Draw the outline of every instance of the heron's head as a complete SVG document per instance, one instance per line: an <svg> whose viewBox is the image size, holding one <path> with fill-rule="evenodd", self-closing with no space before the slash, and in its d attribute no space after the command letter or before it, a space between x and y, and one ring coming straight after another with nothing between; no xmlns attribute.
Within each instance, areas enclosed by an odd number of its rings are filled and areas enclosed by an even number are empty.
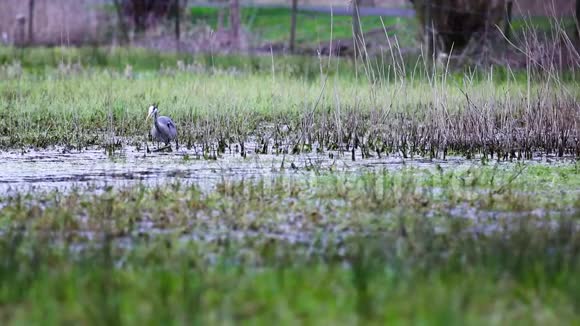
<svg viewBox="0 0 580 326"><path fill-rule="evenodd" d="M148 114L146 120L147 121L148 119L156 114L158 109L156 105L151 105L148 110Z"/></svg>

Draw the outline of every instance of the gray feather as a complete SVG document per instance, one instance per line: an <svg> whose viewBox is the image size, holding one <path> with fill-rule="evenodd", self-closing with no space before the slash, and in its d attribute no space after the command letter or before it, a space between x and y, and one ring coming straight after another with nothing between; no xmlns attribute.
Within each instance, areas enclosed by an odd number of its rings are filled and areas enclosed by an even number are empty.
<svg viewBox="0 0 580 326"><path fill-rule="evenodd" d="M175 125L172 120L168 117L164 116L159 116L156 121L153 125L151 131L151 135L154 140L168 144L172 141L176 139L177 135L177 130Z"/></svg>

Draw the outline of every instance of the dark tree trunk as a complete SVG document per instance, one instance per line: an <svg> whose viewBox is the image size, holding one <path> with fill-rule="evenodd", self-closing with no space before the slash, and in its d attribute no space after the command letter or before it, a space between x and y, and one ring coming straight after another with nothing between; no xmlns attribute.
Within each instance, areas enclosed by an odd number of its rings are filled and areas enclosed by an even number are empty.
<svg viewBox="0 0 580 326"><path fill-rule="evenodd" d="M291 24L290 35L289 48L291 53L293 53L295 49L295 40L296 24L297 8L297 4L298 0L292 0L292 5Z"/></svg>
<svg viewBox="0 0 580 326"><path fill-rule="evenodd" d="M33 23L34 19L34 12L35 0L29 0L29 4L28 25L28 38L27 42L30 46L34 41Z"/></svg>
<svg viewBox="0 0 580 326"><path fill-rule="evenodd" d="M218 10L217 26L217 30L219 31L223 30L224 26L224 8L220 7Z"/></svg>
<svg viewBox="0 0 580 326"><path fill-rule="evenodd" d="M123 12L123 9L119 1L120 0L113 0L115 8L117 15L120 32L121 38L121 43L127 43L128 41L128 31L127 26L125 23Z"/></svg>
<svg viewBox="0 0 580 326"><path fill-rule="evenodd" d="M175 31L176 49L179 53L180 49L180 21L181 11L180 2L179 0L175 0L174 6L175 22Z"/></svg>
<svg viewBox="0 0 580 326"><path fill-rule="evenodd" d="M363 56L364 51L364 47L360 23L359 4L359 0L352 0L352 19L353 41L353 45L354 55L355 59Z"/></svg>
<svg viewBox="0 0 580 326"><path fill-rule="evenodd" d="M431 4L429 0L426 0L424 9L425 11L425 25L424 29L425 38L427 53L429 57L430 58L432 54L432 43L431 39L433 34L432 31L431 8Z"/></svg>
<svg viewBox="0 0 580 326"><path fill-rule="evenodd" d="M576 8L575 12L576 20L576 31L579 37L580 37L580 0L577 0L576 3Z"/></svg>
<svg viewBox="0 0 580 326"><path fill-rule="evenodd" d="M425 0L425 6L424 8L425 12L424 17L425 15L425 25L424 29L426 48L429 61L431 62L435 59L437 52L436 43L437 37L435 27L434 29L432 10L432 5L431 0Z"/></svg>
<svg viewBox="0 0 580 326"><path fill-rule="evenodd" d="M510 40L511 36L511 26L512 18L513 6L513 2L509 0L506 4L505 29L504 34L507 40Z"/></svg>
<svg viewBox="0 0 580 326"><path fill-rule="evenodd" d="M230 0L230 24L232 43L232 47L237 50L240 46L240 34L241 24L240 13L239 0Z"/></svg>

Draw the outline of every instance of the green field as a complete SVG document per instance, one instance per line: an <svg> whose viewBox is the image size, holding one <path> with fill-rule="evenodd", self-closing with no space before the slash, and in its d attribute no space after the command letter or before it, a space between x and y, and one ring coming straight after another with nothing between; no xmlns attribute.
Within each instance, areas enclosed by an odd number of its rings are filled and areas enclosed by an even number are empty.
<svg viewBox="0 0 580 326"><path fill-rule="evenodd" d="M304 11L298 11L297 18L296 43L316 43L329 40L332 34L332 39L347 39L352 38L352 21L350 16L332 16L326 13L319 13ZM286 42L289 38L291 15L291 10L286 8L275 8L243 7L241 11L242 25L256 37L261 40L272 42ZM204 23L213 28L217 28L218 20L218 9L207 7L195 7L190 9L191 20L195 23ZM403 30L411 29L415 24L413 19L393 17L383 17L384 26L396 25ZM381 18L377 16L362 16L361 25L365 32L383 28ZM227 7L224 11L224 27L229 26Z"/></svg>
<svg viewBox="0 0 580 326"><path fill-rule="evenodd" d="M323 13L299 10L297 14L296 41L298 45L314 44L334 39L352 39L352 20L350 16L332 16L328 13ZM255 38L264 42L288 42L291 20L291 10L287 8L241 7L241 22L245 29ZM399 17L361 16L359 22L364 33L383 29L383 23L390 37L396 36L400 46L407 48L416 46L418 42L418 25L414 17ZM513 17L512 28L515 35L520 37L532 30L549 33L555 30L554 26L559 26L568 31L573 31L575 24L573 17L566 17L556 20L551 17ZM215 30L218 26L218 7L191 7L189 11L190 18L193 24L207 24ZM226 6L223 10L223 25L226 29L229 24L229 10ZM381 42L386 42L386 39L381 39Z"/></svg>

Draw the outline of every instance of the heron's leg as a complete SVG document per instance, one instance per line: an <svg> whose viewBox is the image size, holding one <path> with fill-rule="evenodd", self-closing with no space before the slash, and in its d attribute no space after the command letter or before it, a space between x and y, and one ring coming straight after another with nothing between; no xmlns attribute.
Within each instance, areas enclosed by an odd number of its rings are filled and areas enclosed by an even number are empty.
<svg viewBox="0 0 580 326"><path fill-rule="evenodd" d="M177 137L175 138L176 150L180 149L179 148L178 139Z"/></svg>
<svg viewBox="0 0 580 326"><path fill-rule="evenodd" d="M171 146L170 145L166 145L166 146L159 148L158 147L155 151L154 149L154 152L159 152L164 151L168 149L171 149Z"/></svg>
<svg viewBox="0 0 580 326"><path fill-rule="evenodd" d="M146 153L151 153L151 152L148 146L148 143L151 138L151 136L152 135L148 134L147 135L144 140L145 140L146 149Z"/></svg>

